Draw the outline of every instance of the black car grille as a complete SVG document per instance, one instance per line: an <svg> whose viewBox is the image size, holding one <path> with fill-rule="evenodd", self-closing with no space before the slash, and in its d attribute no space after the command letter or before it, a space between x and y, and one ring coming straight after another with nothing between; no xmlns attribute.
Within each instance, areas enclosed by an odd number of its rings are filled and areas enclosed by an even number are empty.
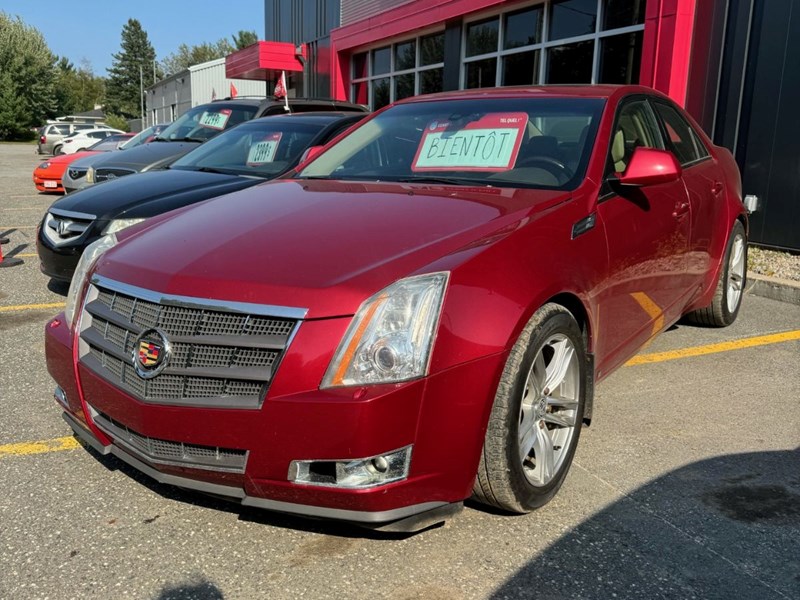
<svg viewBox="0 0 800 600"><path fill-rule="evenodd" d="M239 408L259 407L298 320L221 310L215 305L202 306L202 299L188 299L191 306L179 305L172 300L157 302L113 290L98 284L90 289L81 327L81 362L97 374L139 400L150 403ZM151 340L149 336L139 339L140 335L156 328L170 346L163 370L142 377L136 367L141 342Z"/></svg>
<svg viewBox="0 0 800 600"><path fill-rule="evenodd" d="M141 456L150 462L161 464L174 465L228 472L241 473L245 471L247 452L243 450L191 444L154 438L143 435L90 406L92 419L97 426L116 441L116 443Z"/></svg>
<svg viewBox="0 0 800 600"><path fill-rule="evenodd" d="M121 177L122 177L136 173L134 170L122 168L97 168L94 177L96 182L100 182Z"/></svg>
<svg viewBox="0 0 800 600"><path fill-rule="evenodd" d="M70 167L68 170L69 177L74 180L82 179L86 174L88 168Z"/></svg>

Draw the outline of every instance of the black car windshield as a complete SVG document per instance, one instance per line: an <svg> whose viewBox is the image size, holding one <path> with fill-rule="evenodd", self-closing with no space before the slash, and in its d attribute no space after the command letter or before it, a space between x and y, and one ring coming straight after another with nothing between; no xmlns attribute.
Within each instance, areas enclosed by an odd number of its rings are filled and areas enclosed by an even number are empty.
<svg viewBox="0 0 800 600"><path fill-rule="evenodd" d="M395 106L376 116L338 142L297 174L299 178L414 182L454 185L575 189L583 179L605 100L589 98L483 98L416 102Z"/></svg>
<svg viewBox="0 0 800 600"><path fill-rule="evenodd" d="M326 123L314 124L292 122L292 117L269 117L250 122L225 132L175 161L169 168L174 169L216 171L265 177L273 177L294 166L302 154L324 127Z"/></svg>
<svg viewBox="0 0 800 600"><path fill-rule="evenodd" d="M182 115L162 132L156 139L171 141L198 141L202 142L212 138L224 130L238 124L252 119L257 111L257 106L227 106L203 105L191 109Z"/></svg>
<svg viewBox="0 0 800 600"><path fill-rule="evenodd" d="M109 136L106 138L98 141L86 149L89 151L111 151L117 149L120 144L128 140L133 139L128 136L118 134Z"/></svg>

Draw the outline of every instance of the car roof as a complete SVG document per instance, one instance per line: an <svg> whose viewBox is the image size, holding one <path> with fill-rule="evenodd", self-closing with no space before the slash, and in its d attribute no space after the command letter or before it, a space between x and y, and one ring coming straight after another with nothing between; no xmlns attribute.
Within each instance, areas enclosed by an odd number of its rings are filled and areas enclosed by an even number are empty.
<svg viewBox="0 0 800 600"><path fill-rule="evenodd" d="M650 88L636 85L578 84L572 85L511 86L496 88L484 88L446 92L414 97L399 101L398 104L454 99L505 98L560 98L567 97L590 98L609 98L613 96L636 93L640 93L661 96L658 92Z"/></svg>
<svg viewBox="0 0 800 600"><path fill-rule="evenodd" d="M321 111L319 112L313 112L295 113L262 117L244 122L240 126L248 126L255 123L272 123L289 120L293 123L299 123L318 124L322 125L334 122L346 118L351 118L355 116L366 116L366 113L327 111Z"/></svg>

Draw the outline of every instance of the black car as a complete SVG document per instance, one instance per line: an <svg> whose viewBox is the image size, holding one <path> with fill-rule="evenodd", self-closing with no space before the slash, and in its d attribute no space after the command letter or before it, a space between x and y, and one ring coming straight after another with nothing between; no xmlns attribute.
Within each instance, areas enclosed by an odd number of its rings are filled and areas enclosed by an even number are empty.
<svg viewBox="0 0 800 600"><path fill-rule="evenodd" d="M139 147L97 159L85 173L85 180L70 181L64 190L68 193L98 183L136 173L162 168L223 131L243 122L260 117L287 114L283 100L248 98L236 98L216 101L191 108L171 124L149 144L144 144ZM291 113L330 111L365 113L367 109L363 106L338 100L294 98L288 101Z"/></svg>
<svg viewBox="0 0 800 600"><path fill-rule="evenodd" d="M286 173L299 163L309 148L322 145L364 117L367 113L324 113L320 112L277 116L252 120L233 128L175 161L167 168L83 189L60 199L51 206L41 222L37 236L37 248L42 272L57 281L70 281L81 254L87 245L101 237L168 211L253 186Z"/></svg>

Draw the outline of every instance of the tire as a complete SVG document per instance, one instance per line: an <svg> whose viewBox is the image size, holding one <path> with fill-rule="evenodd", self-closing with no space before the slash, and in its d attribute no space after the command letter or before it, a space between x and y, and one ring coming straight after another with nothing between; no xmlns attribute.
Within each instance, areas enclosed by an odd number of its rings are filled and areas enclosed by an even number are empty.
<svg viewBox="0 0 800 600"><path fill-rule="evenodd" d="M53 148L53 156L57 156L63 153L61 151L62 147L63 146L59 145Z"/></svg>
<svg viewBox="0 0 800 600"><path fill-rule="evenodd" d="M696 310L687 315L687 320L695 324L713 327L725 327L731 324L736 320L741 305L746 282L747 248L747 240L745 231L741 222L737 220L734 225L728 240L714 296L710 305Z"/></svg>
<svg viewBox="0 0 800 600"><path fill-rule="evenodd" d="M579 438L587 389L587 364L584 338L576 320L564 307L550 303L540 308L529 321L511 351L499 383L489 421L473 492L478 501L512 513L526 513L547 503L560 488L570 467Z"/></svg>

